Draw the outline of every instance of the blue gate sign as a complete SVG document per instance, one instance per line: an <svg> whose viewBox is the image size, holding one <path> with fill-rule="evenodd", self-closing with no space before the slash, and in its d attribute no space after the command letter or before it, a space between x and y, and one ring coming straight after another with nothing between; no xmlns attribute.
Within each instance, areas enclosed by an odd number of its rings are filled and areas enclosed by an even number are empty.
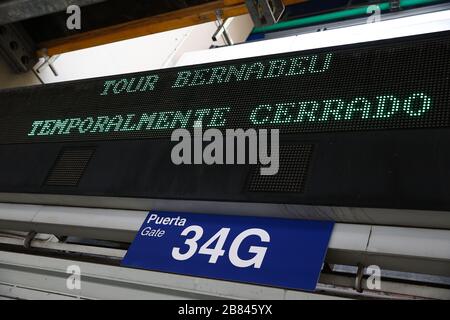
<svg viewBox="0 0 450 320"><path fill-rule="evenodd" d="M311 291L315 289L319 277L334 223L329 221L320 221L298 220L258 217L198 214L186 213L151 211L141 227L122 262L121 266L202 277Z"/></svg>

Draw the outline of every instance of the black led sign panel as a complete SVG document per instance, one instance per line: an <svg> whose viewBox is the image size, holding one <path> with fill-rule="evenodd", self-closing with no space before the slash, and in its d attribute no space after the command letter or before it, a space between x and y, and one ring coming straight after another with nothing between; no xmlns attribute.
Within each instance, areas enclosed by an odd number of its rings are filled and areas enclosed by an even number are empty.
<svg viewBox="0 0 450 320"><path fill-rule="evenodd" d="M0 193L69 194L73 195L198 200L208 200L344 206L450 210L450 47L450 32L430 34L191 66L1 91L0 96ZM200 124L205 128L280 129L280 169L278 175L261 177L253 165L210 166L206 165L178 166L171 162L171 133L178 128L192 129ZM61 161L61 155L68 150L90 150L81 167L67 168L73 161ZM76 178L66 182L65 169Z"/></svg>
<svg viewBox="0 0 450 320"><path fill-rule="evenodd" d="M176 128L192 128L197 120L206 128L280 128L283 133L304 133L441 127L449 125L449 66L450 44L448 35L442 35L424 39L408 39L291 53L209 64L58 84L36 88L8 91L2 94L0 123L1 143L31 143L47 141L102 140L138 138L155 138L168 136Z"/></svg>

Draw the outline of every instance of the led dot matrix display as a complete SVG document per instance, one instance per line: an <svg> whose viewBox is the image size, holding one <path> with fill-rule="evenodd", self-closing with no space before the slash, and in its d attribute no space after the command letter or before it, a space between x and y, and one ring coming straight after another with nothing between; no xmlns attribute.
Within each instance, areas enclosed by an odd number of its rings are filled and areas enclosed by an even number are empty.
<svg viewBox="0 0 450 320"><path fill-rule="evenodd" d="M177 128L192 128L197 120L206 128L279 128L282 134L293 134L331 132L448 127L450 117L450 33L440 33L431 35L296 52L209 64L140 73L4 91L0 92L0 144L151 138L166 138Z"/></svg>

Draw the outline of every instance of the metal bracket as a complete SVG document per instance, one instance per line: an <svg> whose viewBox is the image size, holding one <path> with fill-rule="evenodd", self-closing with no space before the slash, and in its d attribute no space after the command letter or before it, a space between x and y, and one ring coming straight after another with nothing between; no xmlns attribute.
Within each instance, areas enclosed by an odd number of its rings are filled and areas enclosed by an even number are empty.
<svg viewBox="0 0 450 320"><path fill-rule="evenodd" d="M285 10L284 4L282 0L246 0L246 5L254 23L255 27L258 27L272 25L278 22Z"/></svg>
<svg viewBox="0 0 450 320"><path fill-rule="evenodd" d="M30 231L26 237L25 236L24 243L24 247L28 249L31 247L31 243L33 239L34 239L37 233L38 232L33 231Z"/></svg>
<svg viewBox="0 0 450 320"><path fill-rule="evenodd" d="M357 264L358 268L355 280L355 286L354 288L357 292L362 293L363 291L362 282L364 274L364 270L365 268L363 264L359 263Z"/></svg>
<svg viewBox="0 0 450 320"><path fill-rule="evenodd" d="M37 63L38 59L36 54L35 45L24 29L18 24L9 24L0 26L0 54L16 73L26 72L32 69L33 66Z"/></svg>
<svg viewBox="0 0 450 320"><path fill-rule="evenodd" d="M55 76L58 76L58 73L54 65L53 64L59 57L61 55L56 55L49 57L48 55L44 55L44 60L40 65L36 66L35 70L36 70L37 73L40 73L42 69L48 66L51 70Z"/></svg>
<svg viewBox="0 0 450 320"><path fill-rule="evenodd" d="M216 20L218 24L218 28L215 32L212 37L212 39L215 43L217 41L219 37L223 35L225 43L229 46L234 44L233 43L227 32L223 19L222 20L223 13L221 9L217 9L215 13L216 13Z"/></svg>

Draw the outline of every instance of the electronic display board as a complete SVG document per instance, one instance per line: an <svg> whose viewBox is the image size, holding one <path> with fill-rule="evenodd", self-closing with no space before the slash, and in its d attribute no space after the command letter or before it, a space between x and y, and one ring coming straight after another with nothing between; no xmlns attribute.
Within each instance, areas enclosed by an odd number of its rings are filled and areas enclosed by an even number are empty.
<svg viewBox="0 0 450 320"><path fill-rule="evenodd" d="M450 178L449 164L450 90L450 32L430 34L212 63L0 91L0 192L60 193L65 194L263 202L408 208L450 210L450 197L445 187ZM179 128L193 129L200 120L204 128L280 129L280 173L272 177L256 176L254 166L175 166L170 160L171 132Z"/></svg>
<svg viewBox="0 0 450 320"><path fill-rule="evenodd" d="M0 117L1 143L33 143L47 141L99 140L139 138L156 138L170 136L172 129L193 127L195 121L201 121L205 127L229 128L279 128L286 133L357 131L388 129L427 128L447 126L450 113L448 106L450 84L448 80L450 68L447 62L450 52L448 36L442 35L432 39L387 41L387 45L373 44L350 47L329 48L202 65L154 71L58 84L37 88L8 91L2 94Z"/></svg>

